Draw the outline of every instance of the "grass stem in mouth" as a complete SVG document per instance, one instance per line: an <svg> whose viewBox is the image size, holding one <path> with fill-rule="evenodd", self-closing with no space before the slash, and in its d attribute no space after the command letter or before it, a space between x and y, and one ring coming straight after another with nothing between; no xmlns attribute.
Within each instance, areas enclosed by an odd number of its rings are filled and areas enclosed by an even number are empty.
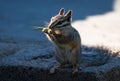
<svg viewBox="0 0 120 81"><path fill-rule="evenodd" d="M42 30L46 27L39 27L35 26L34 29L37 30Z"/></svg>

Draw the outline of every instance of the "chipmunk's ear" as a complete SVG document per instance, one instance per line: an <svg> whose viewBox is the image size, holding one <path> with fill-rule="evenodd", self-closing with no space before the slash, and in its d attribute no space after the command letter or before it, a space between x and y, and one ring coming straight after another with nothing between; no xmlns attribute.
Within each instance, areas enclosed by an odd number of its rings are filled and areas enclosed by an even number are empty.
<svg viewBox="0 0 120 81"><path fill-rule="evenodd" d="M69 10L65 15L65 19L68 19L66 20L71 21L72 15L72 10Z"/></svg>
<svg viewBox="0 0 120 81"><path fill-rule="evenodd" d="M64 8L61 8L58 14L60 15L64 15Z"/></svg>

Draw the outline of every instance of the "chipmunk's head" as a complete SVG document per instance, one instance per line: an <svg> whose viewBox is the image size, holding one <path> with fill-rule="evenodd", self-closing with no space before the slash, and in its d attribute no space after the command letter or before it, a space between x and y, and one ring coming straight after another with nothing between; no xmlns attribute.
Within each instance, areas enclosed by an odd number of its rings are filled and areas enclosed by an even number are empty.
<svg viewBox="0 0 120 81"><path fill-rule="evenodd" d="M55 16L51 18L51 20L48 26L50 29L58 28L65 27L69 25L71 25L71 21L72 11L70 9L65 15L64 12L64 8L60 9L59 13Z"/></svg>

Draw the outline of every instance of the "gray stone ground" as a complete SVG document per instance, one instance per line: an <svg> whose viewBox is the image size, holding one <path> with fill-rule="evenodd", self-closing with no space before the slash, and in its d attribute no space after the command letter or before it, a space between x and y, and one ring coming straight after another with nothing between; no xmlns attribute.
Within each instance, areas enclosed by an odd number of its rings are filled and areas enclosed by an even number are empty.
<svg viewBox="0 0 120 81"><path fill-rule="evenodd" d="M2 49L1 54L3 58L0 59L0 80L7 81L15 80L16 81L27 81L25 80L34 81L62 81L60 80L64 81L68 80L69 81L80 81L78 80L87 81L85 80L90 81L119 81L120 71L119 69L120 65L120 60L117 55L118 55L118 53L114 53L108 49L104 47L92 47L82 46L82 53L80 69L78 74L74 76L72 74L72 67L70 66L66 66L66 68L60 69L57 70L55 74L51 75L49 73L49 69L53 66L58 64L54 58L53 56L54 52L54 48L52 46L46 47L44 48L36 44L21 44L15 43L17 44L12 43L8 44L4 43L6 44L1 43L3 44L0 44L2 46L1 51ZM5 55L2 55L3 54Z"/></svg>

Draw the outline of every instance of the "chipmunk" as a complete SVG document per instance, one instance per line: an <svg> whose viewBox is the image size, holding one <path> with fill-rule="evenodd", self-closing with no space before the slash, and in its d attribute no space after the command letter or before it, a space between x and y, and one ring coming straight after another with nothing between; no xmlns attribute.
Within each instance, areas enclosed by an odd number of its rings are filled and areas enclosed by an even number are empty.
<svg viewBox="0 0 120 81"><path fill-rule="evenodd" d="M66 65L64 64L72 64L73 66L73 74L77 72L78 72L79 62L80 59L79 58L81 54L81 39L79 34L76 29L74 29L71 25L72 12L70 9L65 15L64 12L64 8L62 8L56 16L52 17L47 29L46 28L42 30L47 36L53 44L55 47L55 53L54 55L56 59L60 64L61 65L55 66L54 67L50 69L50 73L55 73L55 70L58 68L62 68Z"/></svg>

